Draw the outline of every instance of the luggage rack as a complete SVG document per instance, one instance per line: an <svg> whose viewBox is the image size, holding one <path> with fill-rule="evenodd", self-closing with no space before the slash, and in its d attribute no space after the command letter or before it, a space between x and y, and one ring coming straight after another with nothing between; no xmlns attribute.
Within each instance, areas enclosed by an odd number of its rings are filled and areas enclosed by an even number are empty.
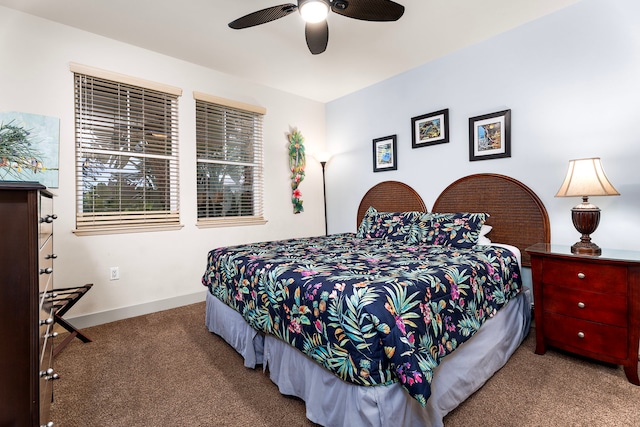
<svg viewBox="0 0 640 427"><path fill-rule="evenodd" d="M62 288L54 289L54 295L51 301L54 313L55 323L59 324L70 333L63 341L54 348L53 353L54 357L70 342L76 337L85 343L93 341L88 336L73 326L62 317L76 302L90 290L93 284L87 284L83 286L71 288Z"/></svg>

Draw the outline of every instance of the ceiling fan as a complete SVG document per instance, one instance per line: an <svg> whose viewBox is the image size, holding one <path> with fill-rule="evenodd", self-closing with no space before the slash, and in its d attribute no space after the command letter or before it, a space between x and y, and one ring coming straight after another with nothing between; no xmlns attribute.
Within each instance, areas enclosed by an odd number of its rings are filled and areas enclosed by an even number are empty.
<svg viewBox="0 0 640 427"><path fill-rule="evenodd" d="M405 7L390 0L298 0L297 5L292 3L284 4L263 9L249 14L235 20L228 24L231 29L243 29L270 22L288 15L298 10L305 21L305 35L308 48L312 54L319 54L325 51L327 46L329 33L326 18L330 11L349 18L368 21L396 21L403 15Z"/></svg>

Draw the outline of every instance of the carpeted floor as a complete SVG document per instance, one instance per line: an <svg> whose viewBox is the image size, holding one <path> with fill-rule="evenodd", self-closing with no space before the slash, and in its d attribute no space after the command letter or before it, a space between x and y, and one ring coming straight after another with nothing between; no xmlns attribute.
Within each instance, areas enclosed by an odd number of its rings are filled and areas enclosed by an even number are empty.
<svg viewBox="0 0 640 427"><path fill-rule="evenodd" d="M253 426L257 427L316 426L305 418L304 403L296 398L282 396L263 371L244 368L241 357L220 338L208 332L204 325L204 302L90 328L83 330L94 342L84 344L75 338L55 359L55 368L62 378L55 383L52 416L56 427L205 426ZM628 383L621 368L582 359L551 350L544 356L534 355L534 335L533 331L506 365L482 388L445 418L445 426L451 427L478 424L499 426L640 426L640 388Z"/></svg>

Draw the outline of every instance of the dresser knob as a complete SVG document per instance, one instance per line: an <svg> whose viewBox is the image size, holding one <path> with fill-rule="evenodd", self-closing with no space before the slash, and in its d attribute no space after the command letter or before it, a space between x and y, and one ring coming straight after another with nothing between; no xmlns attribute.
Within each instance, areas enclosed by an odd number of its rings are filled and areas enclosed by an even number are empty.
<svg viewBox="0 0 640 427"><path fill-rule="evenodd" d="M56 259L57 257L57 255L55 254L47 254L45 257L45 259Z"/></svg>
<svg viewBox="0 0 640 427"><path fill-rule="evenodd" d="M50 421L52 422L49 422L46 424L39 426L42 427L54 427L54 422Z"/></svg>
<svg viewBox="0 0 640 427"><path fill-rule="evenodd" d="M40 222L52 223L53 221L53 220L57 219L57 215L53 214L54 215L47 215L46 217L42 218L40 218Z"/></svg>
<svg viewBox="0 0 640 427"><path fill-rule="evenodd" d="M59 332L55 332L47 334L46 333L45 338L53 338L57 337L58 333Z"/></svg>
<svg viewBox="0 0 640 427"><path fill-rule="evenodd" d="M60 378L59 374L55 373L51 375L45 377L45 380L49 381L52 380L56 380L60 379Z"/></svg>
<svg viewBox="0 0 640 427"><path fill-rule="evenodd" d="M579 272L577 276L579 279L583 279L587 276L584 273L580 272Z"/></svg>
<svg viewBox="0 0 640 427"><path fill-rule="evenodd" d="M583 332L578 332L577 336L582 339L586 336L585 335Z"/></svg>
<svg viewBox="0 0 640 427"><path fill-rule="evenodd" d="M54 270L50 267L48 267L44 269L40 269L40 274L51 274L53 271Z"/></svg>
<svg viewBox="0 0 640 427"><path fill-rule="evenodd" d="M44 377L49 375L49 376L53 374L54 372L53 368L49 368L45 371L40 371L39 375L41 376L39 377Z"/></svg>
<svg viewBox="0 0 640 427"><path fill-rule="evenodd" d="M50 325L54 323L54 319L51 317L50 317L45 320L39 320L40 326L46 325Z"/></svg>
<svg viewBox="0 0 640 427"><path fill-rule="evenodd" d="M585 308L585 304L582 302L580 302L577 304L580 309L584 309Z"/></svg>

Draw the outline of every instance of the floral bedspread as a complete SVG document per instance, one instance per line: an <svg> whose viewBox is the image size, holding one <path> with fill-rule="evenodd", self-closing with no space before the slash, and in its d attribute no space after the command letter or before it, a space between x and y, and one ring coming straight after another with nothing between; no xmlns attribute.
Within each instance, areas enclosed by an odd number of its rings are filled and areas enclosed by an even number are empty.
<svg viewBox="0 0 640 427"><path fill-rule="evenodd" d="M471 337L481 326L522 289L519 266L512 252L501 247L479 246L464 249L441 246L413 244L383 239L359 239L352 233L331 236L289 240L219 248L209 252L207 268L202 280L212 294L241 314L253 328L280 338L298 349L345 381L364 386L371 386L399 381L408 392L424 406L429 397L432 373L442 359Z"/></svg>

